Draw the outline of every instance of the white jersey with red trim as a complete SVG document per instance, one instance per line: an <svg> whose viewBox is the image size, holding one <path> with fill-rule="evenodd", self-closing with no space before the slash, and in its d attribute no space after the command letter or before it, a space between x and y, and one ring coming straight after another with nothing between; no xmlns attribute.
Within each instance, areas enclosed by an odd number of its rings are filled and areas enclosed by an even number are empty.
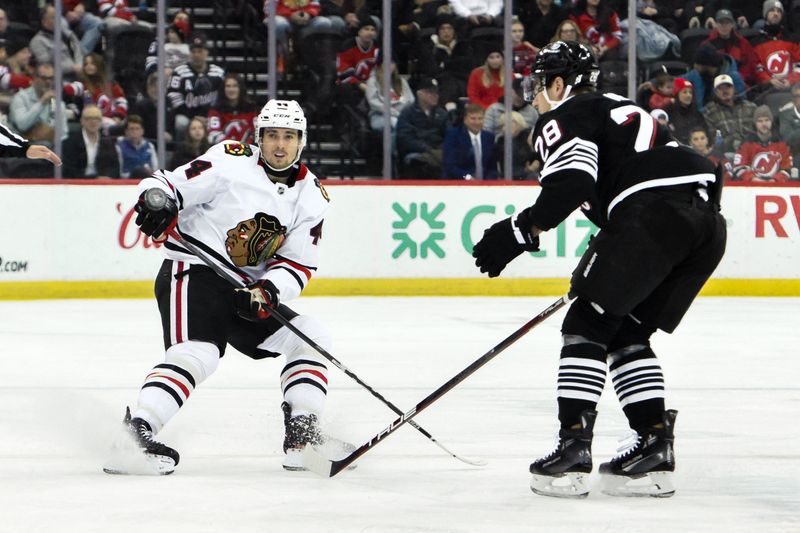
<svg viewBox="0 0 800 533"><path fill-rule="evenodd" d="M317 268L323 220L329 205L329 197L318 179L302 164L296 164L286 184L272 181L268 176L257 147L229 141L212 146L204 155L172 171L160 170L139 183L139 192L155 187L162 189L175 199L179 209L177 229L182 238L205 251L221 267L247 282L259 279L269 279L279 288L282 302L298 297ZM182 247L180 242L169 238L162 248L167 258L197 264L204 263ZM274 244L281 244L273 256L265 252Z"/></svg>

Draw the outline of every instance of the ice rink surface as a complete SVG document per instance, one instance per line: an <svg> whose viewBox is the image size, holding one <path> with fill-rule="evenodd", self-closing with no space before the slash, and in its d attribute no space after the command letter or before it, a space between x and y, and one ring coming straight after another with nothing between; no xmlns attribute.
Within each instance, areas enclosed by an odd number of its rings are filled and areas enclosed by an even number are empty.
<svg viewBox="0 0 800 533"><path fill-rule="evenodd" d="M282 361L251 361L230 348L215 375L201 385L159 437L180 451L181 463L172 477L108 476L100 470L127 403L132 405L146 372L162 358L160 327L154 300L0 302L0 532L193 532L614 532L800 532L800 332L800 298L700 298L675 335L656 334L653 344L666 373L669 407L680 410L676 425L677 495L667 500L611 498L596 490L585 500L564 500L536 496L528 489L530 460L551 450L556 429L554 390L563 311L541 325L415 419L456 453L488 459L488 467L476 468L457 462L407 425L360 459L357 469L329 479L281 470L283 430L278 377ZM411 407L551 303L556 298L305 298L293 303L296 310L316 316L335 334L334 356L404 410ZM332 366L329 404L323 419L327 432L360 444L390 423L396 415ZM611 457L627 426L608 383L595 430L595 465Z"/></svg>

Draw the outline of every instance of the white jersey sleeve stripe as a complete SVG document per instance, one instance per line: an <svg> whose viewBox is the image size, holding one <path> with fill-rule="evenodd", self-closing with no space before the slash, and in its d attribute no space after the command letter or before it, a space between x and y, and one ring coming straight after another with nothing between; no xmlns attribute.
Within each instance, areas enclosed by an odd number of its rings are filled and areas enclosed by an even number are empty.
<svg viewBox="0 0 800 533"><path fill-rule="evenodd" d="M597 145L593 142L584 140L576 137L556 149L547 159L542 170L540 179L545 178L549 175L559 170L572 169L580 170L589 173L595 181L597 180L598 152Z"/></svg>

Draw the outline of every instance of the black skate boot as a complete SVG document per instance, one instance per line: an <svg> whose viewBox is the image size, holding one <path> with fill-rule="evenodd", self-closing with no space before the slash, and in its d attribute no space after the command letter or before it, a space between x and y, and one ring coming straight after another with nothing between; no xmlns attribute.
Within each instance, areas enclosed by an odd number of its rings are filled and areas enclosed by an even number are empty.
<svg viewBox="0 0 800 533"><path fill-rule="evenodd" d="M580 429L560 429L558 437L558 442L555 449L548 455L533 462L530 466L532 477L530 484L531 489L534 493L542 495L567 498L584 498L589 494L588 475L592 469L591 447L593 435L593 427L598 413L593 410L584 410L580 416Z"/></svg>
<svg viewBox="0 0 800 533"><path fill-rule="evenodd" d="M292 471L303 471L307 469L304 463L304 450L309 444L317 455L335 458L349 454L356 449L354 445L323 433L319 428L317 416L313 414L307 415L291 416L291 407L287 402L283 402L281 408L284 414L285 434L283 449L286 455L283 462L283 468ZM348 469L355 468L352 464Z"/></svg>
<svg viewBox="0 0 800 533"><path fill-rule="evenodd" d="M286 455L283 464L284 469L292 471L297 471L306 470L303 464L303 457L302 452L306 445L318 445L324 443L324 438L319 429L316 415L312 414L308 415L291 416L291 407L286 401L280 405L284 415L285 433L283 448Z"/></svg>
<svg viewBox="0 0 800 533"><path fill-rule="evenodd" d="M676 410L667 410L664 414L662 423L652 427L638 429L629 441L618 449L619 454L610 461L599 466L603 482L602 492L614 496L636 496L669 497L674 494L674 487L671 478L675 468L674 445L674 425L677 414Z"/></svg>
<svg viewBox="0 0 800 533"><path fill-rule="evenodd" d="M126 414L123 421L127 433L133 440L135 446L144 458L144 462L117 457L103 469L110 474L134 474L167 475L173 473L180 459L177 451L153 439L151 427L147 422L140 418L131 418L130 409L126 407Z"/></svg>

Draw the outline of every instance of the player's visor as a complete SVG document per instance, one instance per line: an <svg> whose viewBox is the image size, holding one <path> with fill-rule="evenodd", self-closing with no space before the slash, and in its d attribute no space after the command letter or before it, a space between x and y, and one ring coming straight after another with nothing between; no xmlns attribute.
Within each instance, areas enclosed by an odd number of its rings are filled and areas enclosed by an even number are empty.
<svg viewBox="0 0 800 533"><path fill-rule="evenodd" d="M533 74L525 77L522 82L523 98L526 102L533 102L539 92L540 92L545 88L544 77Z"/></svg>

